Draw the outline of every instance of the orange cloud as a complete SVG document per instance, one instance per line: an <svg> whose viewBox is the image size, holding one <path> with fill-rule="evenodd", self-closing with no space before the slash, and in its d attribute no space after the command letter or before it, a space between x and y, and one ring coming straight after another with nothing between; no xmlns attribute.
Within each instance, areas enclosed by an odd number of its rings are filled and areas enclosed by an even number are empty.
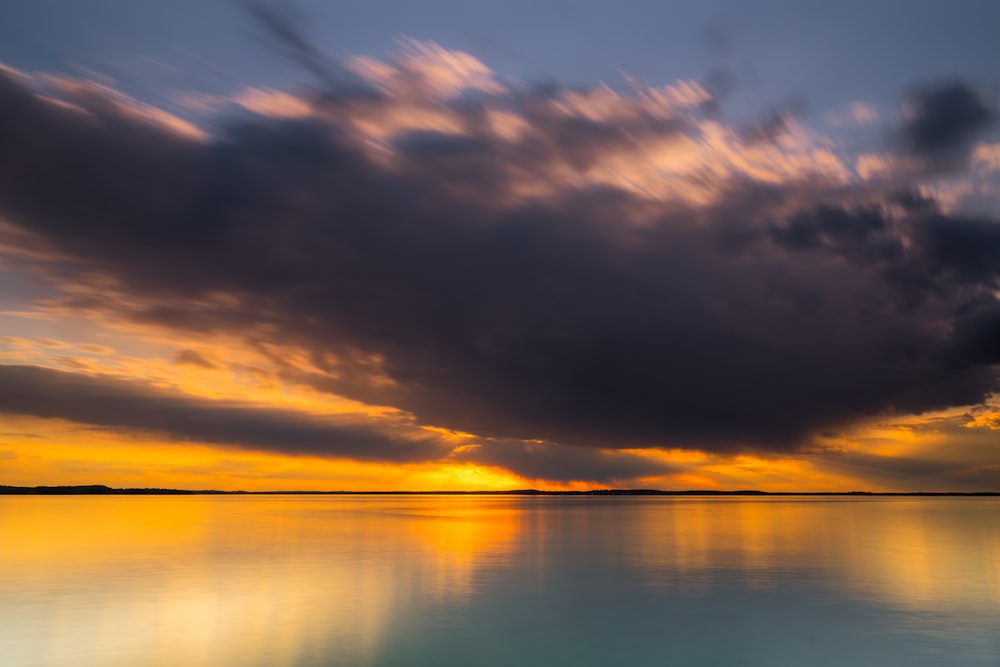
<svg viewBox="0 0 1000 667"><path fill-rule="evenodd" d="M401 50L390 63L369 57L354 57L346 63L347 68L390 95L406 98L415 95L428 95L443 99L452 98L467 90L485 93L502 93L506 88L497 81L492 70L470 54L446 49L433 42L423 42L412 39L404 39L400 41Z"/></svg>

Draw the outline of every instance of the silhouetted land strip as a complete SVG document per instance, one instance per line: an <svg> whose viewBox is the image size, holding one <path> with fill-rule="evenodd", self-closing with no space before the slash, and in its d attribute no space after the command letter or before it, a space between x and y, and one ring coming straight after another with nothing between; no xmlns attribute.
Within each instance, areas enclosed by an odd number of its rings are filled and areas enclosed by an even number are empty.
<svg viewBox="0 0 1000 667"><path fill-rule="evenodd" d="M533 495L570 496L911 496L915 497L938 496L1000 496L1000 492L891 492L881 493L862 491L838 492L768 492L756 490L737 490L733 491L705 490L610 489L599 489L583 491L545 491L533 489L490 491L257 491L186 490L153 488L114 488L103 485L51 486L24 487L0 485L0 495L457 495Z"/></svg>

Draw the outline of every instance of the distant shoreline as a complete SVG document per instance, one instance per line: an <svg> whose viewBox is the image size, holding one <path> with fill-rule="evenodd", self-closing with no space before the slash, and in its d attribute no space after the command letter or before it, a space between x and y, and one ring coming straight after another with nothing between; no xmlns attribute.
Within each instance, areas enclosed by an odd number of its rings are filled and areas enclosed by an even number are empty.
<svg viewBox="0 0 1000 667"><path fill-rule="evenodd" d="M860 491L838 492L770 492L755 490L676 490L638 489L597 489L582 491L546 491L533 489L466 491L319 491L297 490L267 491L241 491L164 489L160 488L114 488L103 485L41 486L28 487L0 485L0 495L453 495L457 496L480 495L523 496L801 496L928 497L1000 496L1000 491L966 492L876 492Z"/></svg>

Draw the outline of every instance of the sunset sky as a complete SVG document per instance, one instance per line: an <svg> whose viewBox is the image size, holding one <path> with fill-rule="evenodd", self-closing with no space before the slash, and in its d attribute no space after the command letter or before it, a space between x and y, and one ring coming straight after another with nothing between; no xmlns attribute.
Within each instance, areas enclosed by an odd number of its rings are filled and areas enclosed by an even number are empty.
<svg viewBox="0 0 1000 667"><path fill-rule="evenodd" d="M1000 2L773 1L765 2L469 2L201 0L24 0L0 6L0 485L107 484L111 486L272 490L582 489L600 487L830 491L1000 491L1000 69Z"/></svg>

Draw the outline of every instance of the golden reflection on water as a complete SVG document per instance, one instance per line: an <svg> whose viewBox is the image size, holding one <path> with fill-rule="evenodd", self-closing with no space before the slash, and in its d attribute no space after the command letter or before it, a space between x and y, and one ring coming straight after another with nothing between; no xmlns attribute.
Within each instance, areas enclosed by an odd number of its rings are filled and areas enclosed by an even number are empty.
<svg viewBox="0 0 1000 667"><path fill-rule="evenodd" d="M484 501L494 499L473 496L444 498L445 506L425 507L413 513L405 527L416 537L428 556L425 565L431 564L424 576L424 584L435 599L466 598L475 591L474 575L480 563L494 569L508 565L515 547L519 529L519 520L522 510Z"/></svg>
<svg viewBox="0 0 1000 667"><path fill-rule="evenodd" d="M461 497L270 496L266 497L25 497L0 499L0 654L14 660L3 665L216 665L215 647L224 647L234 665L298 664L334 641L345 664L367 661L394 613L420 605L426 600L469 596L478 559L488 557L494 568L512 547L519 512L491 498Z"/></svg>
<svg viewBox="0 0 1000 667"><path fill-rule="evenodd" d="M544 588L584 566L611 578L634 574L650 592L780 587L790 573L806 573L819 589L895 609L941 609L983 614L1000 609L1000 498L697 498L442 496L196 496L186 497L0 497L0 663L10 667L32 667L377 664L386 644L400 641L407 617L455 613L514 584ZM562 594L592 582L567 579Z"/></svg>
<svg viewBox="0 0 1000 667"><path fill-rule="evenodd" d="M1000 498L860 498L836 497L755 498L723 497L719 498L683 498L647 504L631 516L630 532L640 536L631 552L633 565L649 570L651 583L657 583L657 573L673 577L694 572L737 574L749 584L781 584L774 575L793 570L816 570L817 577L878 601L896 606L923 608L960 607L995 610L1000 604ZM698 579L703 585L711 585L711 579Z"/></svg>

